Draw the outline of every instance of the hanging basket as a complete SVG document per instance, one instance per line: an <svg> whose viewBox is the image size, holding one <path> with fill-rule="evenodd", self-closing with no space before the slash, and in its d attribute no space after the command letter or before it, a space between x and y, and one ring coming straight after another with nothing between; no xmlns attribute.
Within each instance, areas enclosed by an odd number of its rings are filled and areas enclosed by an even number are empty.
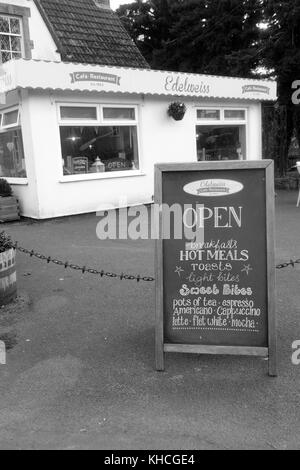
<svg viewBox="0 0 300 470"><path fill-rule="evenodd" d="M168 115L177 121L181 121L184 117L187 109L185 104L181 102L174 102L170 104L168 110Z"/></svg>

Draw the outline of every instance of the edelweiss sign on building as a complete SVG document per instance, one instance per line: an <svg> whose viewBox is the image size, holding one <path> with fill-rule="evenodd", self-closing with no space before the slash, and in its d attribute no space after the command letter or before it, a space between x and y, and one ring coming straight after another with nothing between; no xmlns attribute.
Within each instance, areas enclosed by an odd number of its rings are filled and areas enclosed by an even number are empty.
<svg viewBox="0 0 300 470"><path fill-rule="evenodd" d="M267 82L268 86L263 86L259 80L248 81L236 78L209 76L148 70L93 66L87 65L32 61L18 60L3 67L14 80L2 83L2 91L9 91L14 83L21 88L34 88L60 90L93 91L97 84L103 91L114 92L161 95L233 99L257 99L257 93L261 94L259 99L276 100L276 82Z"/></svg>

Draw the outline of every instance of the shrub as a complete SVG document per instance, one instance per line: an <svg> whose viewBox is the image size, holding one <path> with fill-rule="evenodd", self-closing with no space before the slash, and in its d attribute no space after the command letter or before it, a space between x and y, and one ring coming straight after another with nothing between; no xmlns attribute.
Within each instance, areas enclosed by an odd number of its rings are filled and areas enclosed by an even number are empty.
<svg viewBox="0 0 300 470"><path fill-rule="evenodd" d="M0 196L3 197L8 197L12 196L12 189L9 183L5 180L6 179L0 178Z"/></svg>
<svg viewBox="0 0 300 470"><path fill-rule="evenodd" d="M2 253L11 249L14 248L14 245L9 235L4 231L3 231L1 232L0 233L0 253Z"/></svg>

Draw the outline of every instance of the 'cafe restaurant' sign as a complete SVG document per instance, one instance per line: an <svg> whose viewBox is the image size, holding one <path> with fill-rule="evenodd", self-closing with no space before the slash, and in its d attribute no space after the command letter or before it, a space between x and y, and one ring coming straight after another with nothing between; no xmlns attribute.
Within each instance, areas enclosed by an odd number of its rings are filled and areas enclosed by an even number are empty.
<svg viewBox="0 0 300 470"><path fill-rule="evenodd" d="M113 84L120 86L120 83L121 77L116 75L106 73L84 72L75 72L70 74L71 79L71 83L82 82L97 82L100 84L106 83Z"/></svg>

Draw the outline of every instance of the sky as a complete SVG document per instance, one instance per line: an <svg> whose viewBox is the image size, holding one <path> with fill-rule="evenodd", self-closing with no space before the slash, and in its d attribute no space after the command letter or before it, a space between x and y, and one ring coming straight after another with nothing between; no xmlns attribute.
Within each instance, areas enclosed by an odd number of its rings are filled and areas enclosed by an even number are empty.
<svg viewBox="0 0 300 470"><path fill-rule="evenodd" d="M111 8L115 10L116 9L122 4L131 3L131 0L110 0L111 6Z"/></svg>

